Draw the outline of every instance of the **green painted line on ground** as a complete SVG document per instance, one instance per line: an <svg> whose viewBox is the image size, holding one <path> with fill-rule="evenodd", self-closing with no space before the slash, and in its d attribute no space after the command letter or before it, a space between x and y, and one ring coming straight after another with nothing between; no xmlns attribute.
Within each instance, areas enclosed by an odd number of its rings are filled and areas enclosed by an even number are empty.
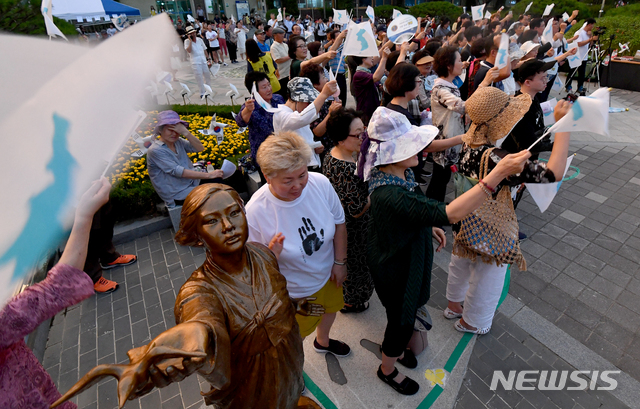
<svg viewBox="0 0 640 409"><path fill-rule="evenodd" d="M474 334L468 333L464 333L445 364L444 368L447 372L451 373L463 353L471 340ZM314 396L318 399L319 403L323 405L325 409L337 409L337 407L327 396L311 379L307 374L303 372L305 385ZM416 409L428 409L433 405L443 391L443 388L436 384ZM510 284L510 264L506 272L502 291L497 307L498 309L507 296ZM578 174L580 169L576 168ZM576 177L572 175L571 178Z"/></svg>
<svg viewBox="0 0 640 409"><path fill-rule="evenodd" d="M337 407L327 396L311 379L304 371L303 375L305 386L314 396L325 409L337 409Z"/></svg>
<svg viewBox="0 0 640 409"><path fill-rule="evenodd" d="M462 337L447 361L444 367L445 370L450 373L453 369L472 338L474 334L469 333L465 333ZM428 409L433 405L444 389L436 384L422 402L418 405L417 409ZM510 265L506 272L502 291L497 308L502 304L508 293L510 282Z"/></svg>

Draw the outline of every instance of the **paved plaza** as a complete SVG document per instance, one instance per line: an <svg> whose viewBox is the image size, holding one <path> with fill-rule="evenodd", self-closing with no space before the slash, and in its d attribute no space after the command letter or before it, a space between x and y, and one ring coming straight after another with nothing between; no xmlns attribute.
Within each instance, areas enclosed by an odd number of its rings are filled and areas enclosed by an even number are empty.
<svg viewBox="0 0 640 409"><path fill-rule="evenodd" d="M451 228L447 230L448 246L435 256L431 299L428 304L434 326L429 335L429 347L419 358L419 367L414 370L399 369L419 382L422 390L414 397L403 397L377 379L375 371L379 363L375 344L381 342L386 317L375 295L370 309L359 315L338 315L333 336L349 343L354 353L347 359L321 356L311 349L312 336L305 341L306 392L327 409L430 408L546 408L579 409L640 408L640 199L640 93L613 90L612 106L630 108L629 112L610 114L610 138L584 132L573 134L570 151L576 154L566 180L548 210L542 214L527 193L517 209L521 229L529 238L521 244L529 269L523 272L511 267L502 302L489 335L464 337L440 313L446 305L445 291L451 246ZM118 252L138 254L137 264L107 271L104 276L121 284L116 293L96 295L58 314L51 325L43 365L63 393L94 365L105 363L127 363L127 350L141 346L175 324L173 309L176 292L205 257L203 250L174 244L172 229L166 229L118 246ZM610 376L618 382L615 390L596 390L606 385L599 380L580 390L506 390L499 385L494 392L489 388L495 371L523 371L621 371ZM126 404L124 408L205 408L199 392L210 387L195 376ZM79 408L110 409L117 407L115 379L105 379L73 399ZM243 63L223 68L215 81L216 103L230 103L225 95L230 80L247 96L241 81L247 65ZM184 68L177 76L194 90L195 83ZM436 376L435 386L426 378ZM454 199L450 190L447 200Z"/></svg>

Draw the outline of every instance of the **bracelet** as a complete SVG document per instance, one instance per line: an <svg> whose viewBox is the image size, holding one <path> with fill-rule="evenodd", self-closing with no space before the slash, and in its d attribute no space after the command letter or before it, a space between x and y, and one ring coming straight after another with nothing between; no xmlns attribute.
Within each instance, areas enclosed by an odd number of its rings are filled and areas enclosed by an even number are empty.
<svg viewBox="0 0 640 409"><path fill-rule="evenodd" d="M488 197L492 197L492 194L495 193L494 189L490 188L483 180L479 180L478 184L482 190L486 193Z"/></svg>
<svg viewBox="0 0 640 409"><path fill-rule="evenodd" d="M345 266L346 265L346 261L342 262L340 262L336 260L334 260L333 264L341 266Z"/></svg>
<svg viewBox="0 0 640 409"><path fill-rule="evenodd" d="M491 187L485 182L482 179L478 182L480 183L486 187L492 194L495 194L495 189Z"/></svg>

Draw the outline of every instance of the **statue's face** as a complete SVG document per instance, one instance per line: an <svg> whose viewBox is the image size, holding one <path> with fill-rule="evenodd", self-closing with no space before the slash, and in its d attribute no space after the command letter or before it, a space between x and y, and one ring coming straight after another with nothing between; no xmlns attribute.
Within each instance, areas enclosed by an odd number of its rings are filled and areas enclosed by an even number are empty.
<svg viewBox="0 0 640 409"><path fill-rule="evenodd" d="M224 191L220 191L211 196L201 208L198 214L199 222L197 225L197 233L204 244L212 253L219 254L224 254L233 253L242 249L248 237L248 228L246 218L242 208L230 194Z"/></svg>

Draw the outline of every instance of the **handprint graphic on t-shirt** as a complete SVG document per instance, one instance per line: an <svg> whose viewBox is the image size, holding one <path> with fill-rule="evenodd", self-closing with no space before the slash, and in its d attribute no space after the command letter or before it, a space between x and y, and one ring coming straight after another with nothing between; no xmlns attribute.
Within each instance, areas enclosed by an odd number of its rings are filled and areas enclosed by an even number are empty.
<svg viewBox="0 0 640 409"><path fill-rule="evenodd" d="M304 218L303 216L302 220L304 225L298 229L300 236L302 240L302 245L305 252L310 257L315 251L319 250L324 242L324 230L320 228L320 237L319 237L313 224L309 218Z"/></svg>

